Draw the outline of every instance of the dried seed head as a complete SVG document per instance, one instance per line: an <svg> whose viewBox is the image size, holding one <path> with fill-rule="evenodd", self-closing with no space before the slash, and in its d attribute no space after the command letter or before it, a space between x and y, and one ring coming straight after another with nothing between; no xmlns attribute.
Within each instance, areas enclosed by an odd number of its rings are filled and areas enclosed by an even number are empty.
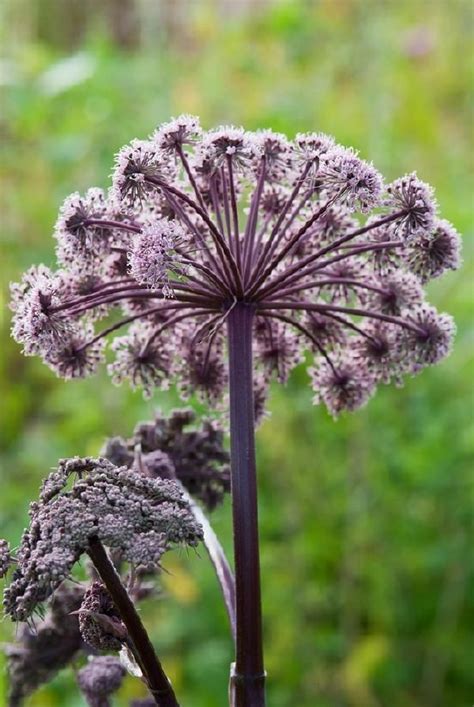
<svg viewBox="0 0 474 707"><path fill-rule="evenodd" d="M80 689L90 707L104 707L109 704L108 697L120 688L126 672L119 659L112 656L98 656L90 659L89 663L77 673L77 681Z"/></svg>
<svg viewBox="0 0 474 707"><path fill-rule="evenodd" d="M63 668L70 664L83 646L78 624L78 619L74 612L79 608L84 592L83 585L63 583L55 592L47 615L44 620L35 623L34 629L28 625L22 625L18 631L15 644L8 644L4 648L6 654L9 678L9 704L13 706L22 704L24 699L42 685L48 682Z"/></svg>
<svg viewBox="0 0 474 707"><path fill-rule="evenodd" d="M126 629L107 589L99 582L93 582L85 592L79 611L79 626L82 638L90 647L100 650L119 651L127 635Z"/></svg>
<svg viewBox="0 0 474 707"><path fill-rule="evenodd" d="M193 496L202 502L210 511L223 500L225 494L230 491L229 455L224 446L224 435L222 429L215 422L207 421L198 426L192 425L195 421L195 414L189 410L174 410L169 418L158 413L154 421L138 425L132 438L126 441L115 438L108 441L102 453L114 463L124 463L137 473L154 478L177 478ZM260 392L255 398L260 398Z"/></svg>
<svg viewBox="0 0 474 707"><path fill-rule="evenodd" d="M108 547L115 550L128 562L142 561L138 551L140 535L147 547L147 560L151 555L150 545L155 542L153 562L158 562L162 554L174 544L197 545L202 536L202 532L176 484L169 480L147 478L124 467L118 468L105 459L77 458L62 461L43 485L38 503L32 503L30 510L31 522L24 534L17 555L17 566L9 586L4 591L4 611L15 620L25 620L69 576L74 565L89 546L89 540L96 536ZM77 477L70 491L66 490L69 479L73 475Z"/></svg>

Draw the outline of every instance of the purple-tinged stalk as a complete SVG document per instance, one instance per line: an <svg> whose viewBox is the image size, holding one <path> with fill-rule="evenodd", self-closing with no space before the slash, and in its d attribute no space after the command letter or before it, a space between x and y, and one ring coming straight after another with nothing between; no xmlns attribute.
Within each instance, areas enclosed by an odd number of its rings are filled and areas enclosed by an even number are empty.
<svg viewBox="0 0 474 707"><path fill-rule="evenodd" d="M248 705L263 705L265 701L265 675L263 661L262 628L259 553L257 487L255 451L255 434L253 388L253 366L252 347L254 308L250 305L238 303L228 315L229 389L230 399L231 479L234 537L236 594L236 655L235 668L231 676L232 707L244 707Z"/></svg>
<svg viewBox="0 0 474 707"><path fill-rule="evenodd" d="M159 707L180 707L171 685L156 654L138 613L105 549L97 535L89 539L87 551L112 599L128 632L128 642L135 658L141 669L148 687L156 702Z"/></svg>
<svg viewBox="0 0 474 707"><path fill-rule="evenodd" d="M182 116L164 124L146 141L135 140L118 152L110 194L91 188L82 199L77 193L66 199L56 226L60 271L53 273L43 266L30 269L19 284L12 286L13 335L28 355L39 354L58 375L69 378L91 374L103 360L106 337L129 325L128 333L113 340L117 359L108 366L114 382L128 381L147 395L175 383L184 399L195 393L214 407L227 407L230 392L233 506L237 595L237 684L244 673L260 680L263 673L258 583L257 508L253 451L253 414L260 418L271 378L284 383L307 349L315 355L310 371L315 403L323 402L333 416L366 404L379 383L397 382L439 361L450 352L455 323L425 302L422 283L460 265L460 238L452 226L439 218L431 188L412 173L385 186L380 173L352 150L335 144L332 138L317 133L299 134L293 141L269 130L252 133L231 126L203 132L196 117ZM96 334L94 321L120 308L124 315ZM251 509L251 529L241 523L247 509ZM243 360L254 370L237 375ZM250 584L244 582L239 569L253 574ZM262 691L255 706L264 704Z"/></svg>

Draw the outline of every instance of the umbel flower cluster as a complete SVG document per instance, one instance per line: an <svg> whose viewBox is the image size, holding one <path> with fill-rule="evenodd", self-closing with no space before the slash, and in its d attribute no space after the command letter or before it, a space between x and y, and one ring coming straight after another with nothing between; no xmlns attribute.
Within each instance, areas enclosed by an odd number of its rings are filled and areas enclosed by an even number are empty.
<svg viewBox="0 0 474 707"><path fill-rule="evenodd" d="M15 620L24 621L50 596L71 573L73 567L83 553L87 552L90 540L95 537L116 553L116 559L139 565L157 565L163 553L175 544L197 545L202 538L202 531L176 483L167 479L148 478L125 467L118 468L106 459L75 458L60 462L58 469L52 472L43 484L38 502L33 502L30 507L30 526L25 531L16 556L17 565L4 596L4 612ZM71 477L76 477L69 491Z"/></svg>
<svg viewBox="0 0 474 707"><path fill-rule="evenodd" d="M117 154L109 193L96 188L66 198L55 227L59 269L55 272L42 265L30 269L12 289L13 335L28 355L38 354L62 378L91 375L103 360L106 340L110 335L115 358L107 367L115 383L126 381L149 395L175 381L184 399L194 392L214 406L222 401L227 387L224 326L228 312L239 302L254 310L255 385L257 416L261 414L268 382L274 377L283 383L308 349L315 355L310 371L315 403L323 401L333 415L364 405L379 382L396 381L440 360L449 353L454 332L453 320L425 302L422 284L459 265L459 237L452 225L438 217L432 189L413 173L385 185L381 174L352 149L340 146L329 136L316 133L298 134L293 141L268 129L251 133L237 127L221 127L203 132L196 117L184 115L160 126L147 140L134 140ZM105 328L96 328L98 320L113 315Z"/></svg>
<svg viewBox="0 0 474 707"><path fill-rule="evenodd" d="M138 423L131 438L127 440L117 437L109 439L101 454L117 466L125 466L152 478L165 478L178 480L192 496L202 502L207 510L211 511L222 502L224 495L230 492L229 454L224 447L224 433L213 420L204 420L200 428L188 429L196 419L195 413L190 409L173 410L169 417L157 414L154 421Z"/></svg>

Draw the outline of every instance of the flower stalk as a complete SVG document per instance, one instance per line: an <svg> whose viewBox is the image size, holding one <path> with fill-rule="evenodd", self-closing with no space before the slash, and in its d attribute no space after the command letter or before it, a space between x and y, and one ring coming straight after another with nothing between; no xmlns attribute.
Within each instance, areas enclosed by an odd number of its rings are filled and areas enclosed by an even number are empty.
<svg viewBox="0 0 474 707"><path fill-rule="evenodd" d="M236 589L236 661L231 677L231 698L233 707L262 707L265 703L265 676L263 660L258 527L258 516L254 424L252 338L254 307L239 302L229 313L227 321L230 406L231 470L231 483L234 541L234 554Z"/></svg>
<svg viewBox="0 0 474 707"><path fill-rule="evenodd" d="M109 592L120 615L128 631L132 651L136 660L143 672L146 683L158 707L180 707L171 684L165 673L141 620L114 566L110 560L104 547L98 537L90 538L88 553L104 584Z"/></svg>

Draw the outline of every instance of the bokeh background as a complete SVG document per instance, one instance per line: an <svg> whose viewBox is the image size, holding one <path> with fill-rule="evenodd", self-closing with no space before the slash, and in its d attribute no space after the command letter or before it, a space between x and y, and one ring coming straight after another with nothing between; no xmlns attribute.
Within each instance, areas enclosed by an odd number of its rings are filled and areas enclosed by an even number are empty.
<svg viewBox="0 0 474 707"><path fill-rule="evenodd" d="M2 326L0 534L17 542L25 524L28 500L34 496L42 478L61 456L96 454L109 434L129 434L137 420L150 418L158 405L166 411L178 403L173 391L146 402L126 389L114 388L103 373L91 380L67 383L57 380L38 360L24 358L9 336L7 283L34 262L54 263L52 228L59 205L68 193L93 185L107 186L114 152L132 138L147 136L158 123L184 111L199 114L205 127L220 123L242 123L248 128L271 127L292 136L298 131L321 130L358 149L390 179L414 169L435 187L442 212L465 237L465 267L429 285L429 297L440 309L454 313L459 329L454 354L443 364L406 383L404 389L384 388L365 410L334 423L323 409L313 408L304 366L295 373L286 389L274 388L270 403L271 415L258 432L263 589L269 706L280 707L469 707L474 699L473 513L474 509L472 347L469 331L473 300L472 268L473 190L472 128L473 0L214 0L1 0L2 161ZM225 615L209 564L202 556L169 555L162 597L142 609L154 641L185 707L224 707L231 650ZM32 707L80 706L72 671L65 671L27 702ZM229 504L214 513L214 525L231 551ZM137 680L129 678L114 701L118 707L143 694ZM4 661L0 656L0 704L7 703ZM7 621L0 624L0 641L12 640L15 628Z"/></svg>

